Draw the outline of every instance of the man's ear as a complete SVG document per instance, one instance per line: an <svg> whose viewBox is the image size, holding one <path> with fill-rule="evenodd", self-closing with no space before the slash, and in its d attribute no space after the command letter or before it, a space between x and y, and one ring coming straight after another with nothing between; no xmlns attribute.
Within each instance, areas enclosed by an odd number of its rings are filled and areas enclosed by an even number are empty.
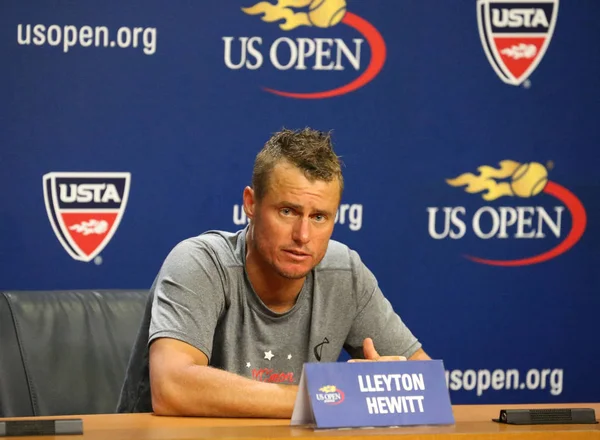
<svg viewBox="0 0 600 440"><path fill-rule="evenodd" d="M246 215L249 219L253 219L256 205L255 192L251 187L247 186L243 192L243 208Z"/></svg>

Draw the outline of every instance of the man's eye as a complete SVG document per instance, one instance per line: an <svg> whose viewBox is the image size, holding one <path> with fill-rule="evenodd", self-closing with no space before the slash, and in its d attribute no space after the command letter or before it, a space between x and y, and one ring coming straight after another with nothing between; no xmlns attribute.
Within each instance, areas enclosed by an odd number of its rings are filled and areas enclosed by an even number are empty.
<svg viewBox="0 0 600 440"><path fill-rule="evenodd" d="M319 215L315 215L314 218L317 222L323 222L327 219L326 218L324 215L318 214Z"/></svg>
<svg viewBox="0 0 600 440"><path fill-rule="evenodd" d="M288 208L282 208L280 211L281 214L285 216L288 216L292 214L292 210Z"/></svg>

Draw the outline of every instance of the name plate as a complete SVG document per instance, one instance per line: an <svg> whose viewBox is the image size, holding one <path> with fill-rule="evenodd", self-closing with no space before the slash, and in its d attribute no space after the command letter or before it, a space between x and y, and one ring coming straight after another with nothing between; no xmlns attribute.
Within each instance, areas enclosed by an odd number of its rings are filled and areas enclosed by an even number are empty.
<svg viewBox="0 0 600 440"><path fill-rule="evenodd" d="M308 363L304 364L291 422L292 425L314 424L318 428L370 427L381 426L434 425L455 424L445 377L443 362L439 360L423 361L371 362L347 363Z"/></svg>

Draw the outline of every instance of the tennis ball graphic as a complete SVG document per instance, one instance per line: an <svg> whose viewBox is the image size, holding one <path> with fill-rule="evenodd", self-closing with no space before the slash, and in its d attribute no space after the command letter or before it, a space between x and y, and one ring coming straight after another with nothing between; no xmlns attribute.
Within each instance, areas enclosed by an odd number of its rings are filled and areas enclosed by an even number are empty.
<svg viewBox="0 0 600 440"><path fill-rule="evenodd" d="M512 180L510 184L513 193L517 196L525 198L534 196L540 193L546 185L548 181L548 174L546 169L542 164L535 162L531 162L529 163L521 164L512 175Z"/></svg>
<svg viewBox="0 0 600 440"><path fill-rule="evenodd" d="M346 11L346 0L313 0L309 7L308 17L312 25L318 27L325 28L333 26L340 22Z"/></svg>

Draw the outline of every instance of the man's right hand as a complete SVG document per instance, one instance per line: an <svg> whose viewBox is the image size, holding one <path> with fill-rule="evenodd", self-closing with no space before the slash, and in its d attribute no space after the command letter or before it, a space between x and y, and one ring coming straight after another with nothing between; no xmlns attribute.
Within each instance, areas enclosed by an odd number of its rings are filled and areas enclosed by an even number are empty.
<svg viewBox="0 0 600 440"><path fill-rule="evenodd" d="M158 415L181 416L234 417L258 417L287 418L291 417L298 387L293 385L284 385L260 382L208 366L208 357L203 352L184 342L169 338L160 338L153 341L150 346L150 380L154 413Z"/></svg>

